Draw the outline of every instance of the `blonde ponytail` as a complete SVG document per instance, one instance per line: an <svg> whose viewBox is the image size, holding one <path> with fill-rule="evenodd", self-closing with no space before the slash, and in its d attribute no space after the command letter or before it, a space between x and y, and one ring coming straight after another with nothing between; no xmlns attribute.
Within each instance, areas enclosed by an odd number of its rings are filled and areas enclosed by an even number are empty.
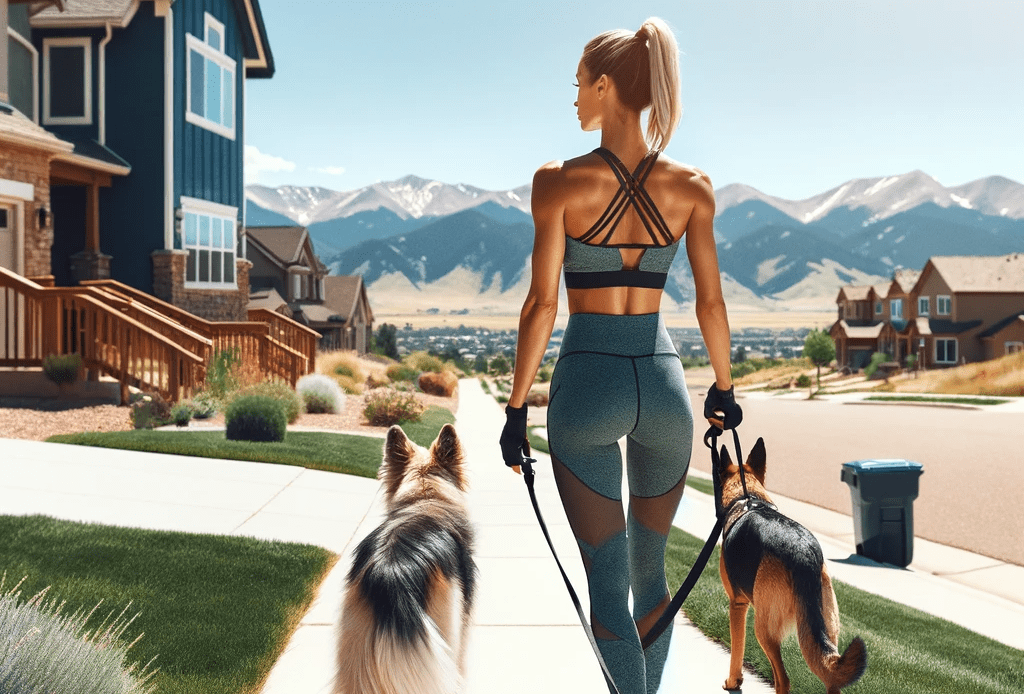
<svg viewBox="0 0 1024 694"><path fill-rule="evenodd" d="M592 81L605 74L614 82L620 99L625 106L639 112L651 107L645 138L649 147L661 150L667 145L680 119L682 110L681 102L677 43L668 25L661 19L653 17L646 20L638 31L615 30L602 33L587 43L583 53L582 62Z"/></svg>
<svg viewBox="0 0 1024 694"><path fill-rule="evenodd" d="M651 87L651 108L648 118L646 140L652 148L663 150L671 138L681 118L682 109L679 70L678 47L675 39L668 25L662 20L654 16L645 21L636 35L646 36L649 54Z"/></svg>

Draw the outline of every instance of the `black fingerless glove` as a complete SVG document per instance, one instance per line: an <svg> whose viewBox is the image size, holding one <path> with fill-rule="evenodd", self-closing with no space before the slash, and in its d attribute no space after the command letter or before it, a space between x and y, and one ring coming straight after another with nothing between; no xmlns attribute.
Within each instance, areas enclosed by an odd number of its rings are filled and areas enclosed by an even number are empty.
<svg viewBox="0 0 1024 694"><path fill-rule="evenodd" d="M530 450L527 438L527 413L528 407L525 403L519 408L514 408L506 405L505 411L507 420L500 437L499 442L505 464L510 467L522 465L525 457L530 456Z"/></svg>
<svg viewBox="0 0 1024 694"><path fill-rule="evenodd" d="M704 405L704 417L708 419L715 419L722 420L724 429L735 429L742 421L742 408L735 402L734 386L725 391L718 389L716 384L711 384Z"/></svg>

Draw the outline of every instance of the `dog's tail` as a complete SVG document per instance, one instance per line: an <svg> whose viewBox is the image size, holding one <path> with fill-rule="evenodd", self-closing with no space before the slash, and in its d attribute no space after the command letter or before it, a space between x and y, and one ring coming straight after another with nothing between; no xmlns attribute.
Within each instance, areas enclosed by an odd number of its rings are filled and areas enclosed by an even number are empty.
<svg viewBox="0 0 1024 694"><path fill-rule="evenodd" d="M803 606L804 619L798 621L798 638L803 655L811 670L825 684L828 694L838 694L840 690L858 681L866 670L867 656L865 642L859 637L855 636L841 655L838 650L839 616L838 607L827 569L823 566L821 572L820 602L808 600Z"/></svg>

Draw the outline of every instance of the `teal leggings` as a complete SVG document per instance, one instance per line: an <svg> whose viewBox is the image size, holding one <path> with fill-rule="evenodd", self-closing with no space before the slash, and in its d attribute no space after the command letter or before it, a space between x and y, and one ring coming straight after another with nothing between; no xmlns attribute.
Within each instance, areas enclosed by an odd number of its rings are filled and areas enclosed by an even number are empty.
<svg viewBox="0 0 1024 694"><path fill-rule="evenodd" d="M624 316L576 313L570 317L551 383L547 426L555 478L567 517L578 542L588 577L592 624L603 656L622 694L654 694L659 687L671 636L671 626L644 652L638 633L646 633L669 600L664 564L667 536L683 492L692 444L693 416L681 363L659 314ZM630 496L628 512L624 516L621 496L622 468L619 439L626 437L626 466ZM627 604L630 591L633 596L632 614Z"/></svg>

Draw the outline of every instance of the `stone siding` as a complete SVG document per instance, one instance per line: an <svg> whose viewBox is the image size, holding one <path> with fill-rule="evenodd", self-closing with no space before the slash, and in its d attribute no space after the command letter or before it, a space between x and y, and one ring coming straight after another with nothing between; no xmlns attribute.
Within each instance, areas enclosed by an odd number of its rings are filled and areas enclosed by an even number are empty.
<svg viewBox="0 0 1024 694"><path fill-rule="evenodd" d="M253 264L243 259L236 260L236 275L237 289L230 290L208 289L189 289L184 287L187 252L180 250L159 250L152 253L154 279L153 294L157 297L202 318L213 321L246 321L249 292L249 271Z"/></svg>
<svg viewBox="0 0 1024 694"><path fill-rule="evenodd" d="M0 179L6 179L30 184L34 186L34 201L25 201L24 210L24 258L23 275L27 276L51 274L51 249L53 241L52 215L48 215L46 227L40 229L38 211L41 207L50 210L50 161L53 154L35 149L23 148L7 143L3 143L4 156L0 158Z"/></svg>

